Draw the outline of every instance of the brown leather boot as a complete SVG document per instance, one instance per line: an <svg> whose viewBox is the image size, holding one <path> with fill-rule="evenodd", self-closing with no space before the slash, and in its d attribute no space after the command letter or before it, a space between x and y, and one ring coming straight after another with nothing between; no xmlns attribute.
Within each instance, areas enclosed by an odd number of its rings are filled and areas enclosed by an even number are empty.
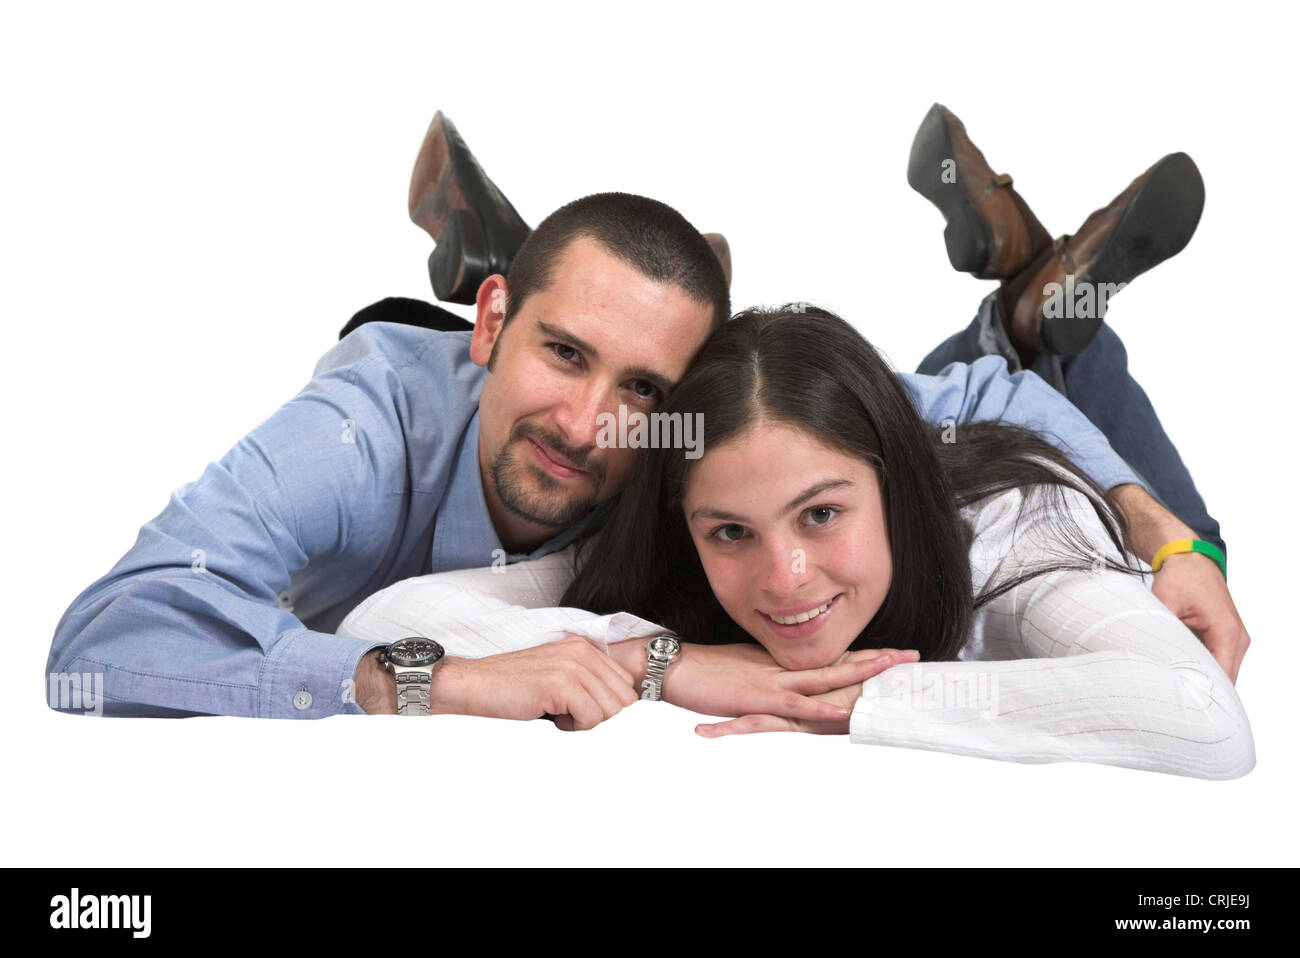
<svg viewBox="0 0 1300 958"><path fill-rule="evenodd" d="M438 111L433 118L416 160L410 184L408 207L411 220L428 232L437 245L427 262L431 281L438 300L473 305L481 283L491 274L506 274L513 259L531 230L499 188L487 177L451 121ZM722 265L729 286L732 273L729 245L720 233L703 234Z"/></svg>
<svg viewBox="0 0 1300 958"><path fill-rule="evenodd" d="M908 183L938 208L947 222L944 235L950 262L955 269L985 278L1007 279L1018 274L1051 243L1051 237L1013 187L1010 175L994 173L980 150L970 140L960 119L936 102L925 117L915 137L909 158Z"/></svg>
<svg viewBox="0 0 1300 958"><path fill-rule="evenodd" d="M1131 280L1181 251L1195 232L1204 204L1204 184L1195 163L1183 152L1164 157L1134 181L1108 205L1090 215L1075 234L1063 236L1001 290L1003 317L1009 317L1008 333L1019 351L1075 355L1086 347L1102 324L1110 299Z"/></svg>
<svg viewBox="0 0 1300 958"><path fill-rule="evenodd" d="M441 300L473 305L480 285L490 275L507 272L509 264L531 230L515 209L483 171L450 120L438 111L433 118L416 160L411 179L408 206L411 219L438 243L429 260L429 273L436 297Z"/></svg>

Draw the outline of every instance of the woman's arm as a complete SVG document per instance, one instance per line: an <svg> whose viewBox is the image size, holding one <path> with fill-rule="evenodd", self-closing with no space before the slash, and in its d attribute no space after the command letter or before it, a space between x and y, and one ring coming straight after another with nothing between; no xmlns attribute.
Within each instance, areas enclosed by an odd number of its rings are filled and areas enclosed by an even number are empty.
<svg viewBox="0 0 1300 958"><path fill-rule="evenodd" d="M478 659L525 650L573 636L584 637L630 674L638 691L646 668L645 638L665 631L661 626L627 613L604 615L557 606L572 577L573 547L545 557L501 566L444 572L404 580L366 598L338 626L338 634L387 644L413 634L437 640L451 657ZM665 678L664 697L666 702L712 715L735 715L761 708L804 719L847 721L851 700L838 707L811 696L859 683L878 670L869 652L853 653L847 661L825 669L787 673L758 646L703 646L687 644Z"/></svg>
<svg viewBox="0 0 1300 958"><path fill-rule="evenodd" d="M1142 577L1105 569L1060 571L1028 580L980 609L970 645L982 660L897 666L865 683L849 725L853 742L933 749L1019 762L1086 761L1213 779L1241 777L1255 767L1254 747L1249 722L1232 683L1196 636L1155 598ZM997 575L1043 559L1040 536L1053 511L1040 503L1017 518L1005 512L980 536L986 553L1004 545ZM1118 559L1085 496L1066 490L1072 517L1105 555Z"/></svg>
<svg viewBox="0 0 1300 958"><path fill-rule="evenodd" d="M497 566L444 572L402 580L364 599L338 626L338 634L371 641L391 642L413 634L437 640L451 656L479 658L530 648L574 635L584 637L606 653L610 644L661 633L662 627L624 612L606 615L557 606L571 579L574 547L541 558Z"/></svg>

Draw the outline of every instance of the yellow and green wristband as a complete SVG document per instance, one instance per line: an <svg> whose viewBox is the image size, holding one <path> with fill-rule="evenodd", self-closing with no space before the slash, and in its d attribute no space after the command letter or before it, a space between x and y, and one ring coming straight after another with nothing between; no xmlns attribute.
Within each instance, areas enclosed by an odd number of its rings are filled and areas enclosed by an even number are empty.
<svg viewBox="0 0 1300 958"><path fill-rule="evenodd" d="M1152 573L1158 572L1166 559L1172 555L1195 552L1208 556L1217 563L1226 581L1226 557L1222 550L1210 543L1197 539L1183 539L1170 542L1161 547L1154 555L1151 565Z"/></svg>

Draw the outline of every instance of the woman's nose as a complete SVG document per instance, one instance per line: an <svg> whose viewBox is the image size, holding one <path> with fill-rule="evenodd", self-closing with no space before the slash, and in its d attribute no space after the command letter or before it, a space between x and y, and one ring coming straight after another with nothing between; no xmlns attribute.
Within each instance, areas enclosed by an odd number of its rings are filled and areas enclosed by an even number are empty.
<svg viewBox="0 0 1300 958"><path fill-rule="evenodd" d="M807 572L808 563L805 550L799 546L797 540L790 538L770 541L764 553L765 572L760 586L775 599L791 596L809 579Z"/></svg>

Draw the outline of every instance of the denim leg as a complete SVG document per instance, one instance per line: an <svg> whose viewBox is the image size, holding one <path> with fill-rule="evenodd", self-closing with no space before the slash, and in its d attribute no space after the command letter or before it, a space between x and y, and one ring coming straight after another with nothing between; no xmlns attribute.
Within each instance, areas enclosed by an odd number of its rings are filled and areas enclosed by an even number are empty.
<svg viewBox="0 0 1300 958"><path fill-rule="evenodd" d="M1078 355L1062 360L1067 397L1103 433L1117 453L1146 480L1165 506L1195 531L1200 538L1227 552L1218 523L1210 514L1175 446L1165 432L1146 393L1128 373L1126 351L1119 337L1109 325L1103 324L1089 346Z"/></svg>
<svg viewBox="0 0 1300 958"><path fill-rule="evenodd" d="M922 360L916 371L921 374L936 375L945 367L953 362L970 363L982 356L978 342L979 318L977 317L966 329L953 335L943 342Z"/></svg>
<svg viewBox="0 0 1300 958"><path fill-rule="evenodd" d="M1184 463L1164 430L1147 395L1128 373L1126 350L1115 331L1104 324L1087 348L1074 357L1036 357L1030 368L1056 387L1104 434L1117 454L1147 482L1159 500L1203 539L1226 551L1217 521L1211 517ZM985 299L970 326L939 344L921 363L916 372L933 375L952 362L969 363L985 355L1003 355L1011 372L1018 372L1022 366L1003 329L994 293Z"/></svg>
<svg viewBox="0 0 1300 958"><path fill-rule="evenodd" d="M1010 372L1018 372L1021 368L1019 359L996 318L996 294L992 294L983 301L975 317L966 329L950 337L923 359L916 372L933 376L953 362L970 363L985 355L1001 355L1006 359Z"/></svg>

